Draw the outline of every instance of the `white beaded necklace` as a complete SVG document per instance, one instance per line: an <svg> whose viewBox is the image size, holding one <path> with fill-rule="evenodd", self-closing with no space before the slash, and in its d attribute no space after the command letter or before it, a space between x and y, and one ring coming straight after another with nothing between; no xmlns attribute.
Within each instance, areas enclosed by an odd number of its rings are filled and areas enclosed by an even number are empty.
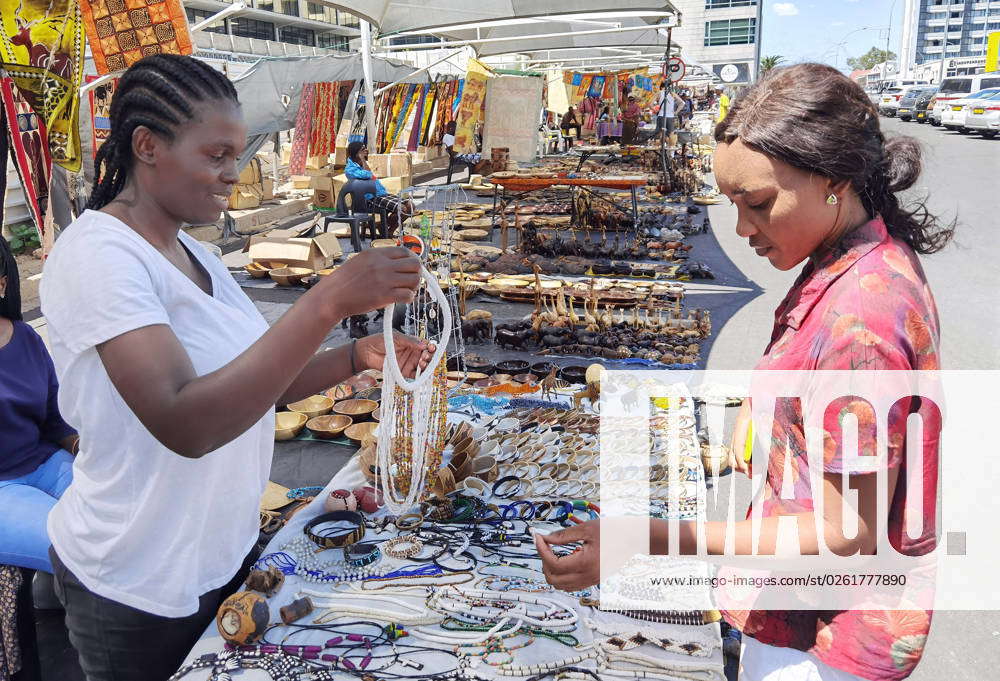
<svg viewBox="0 0 1000 681"><path fill-rule="evenodd" d="M385 505L389 513L400 515L407 512L415 506L425 490L427 451L432 426L439 421L431 412L434 393L434 374L445 353L451 333L452 317L450 303L443 293L436 278L421 264L421 274L433 299L437 302L442 317L441 332L433 358L422 373L418 369L414 381L408 381L402 376L395 352L392 323L394 304L390 304L385 308L384 317L383 336L386 353L383 368L383 378L381 416L377 446L377 456L381 487L384 492ZM392 459L399 407L396 403L396 387L410 395L410 412L408 422L412 429L409 435L411 460L409 485L405 497L398 497L399 488L392 480L402 473Z"/></svg>

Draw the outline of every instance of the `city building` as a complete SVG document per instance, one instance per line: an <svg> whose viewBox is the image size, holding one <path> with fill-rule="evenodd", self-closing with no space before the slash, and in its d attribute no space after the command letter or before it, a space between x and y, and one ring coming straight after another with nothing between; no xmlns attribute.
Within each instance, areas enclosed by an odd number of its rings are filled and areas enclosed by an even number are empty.
<svg viewBox="0 0 1000 681"><path fill-rule="evenodd" d="M903 11L902 38L900 52L901 78L930 78L937 83L941 77L978 73L984 69L988 37L989 33L1000 30L1000 0L905 0Z"/></svg>
<svg viewBox="0 0 1000 681"><path fill-rule="evenodd" d="M681 57L687 62L700 67L726 85L750 84L756 77L758 69L762 12L762 0L671 0L681 16L680 26L673 30L674 37L682 47Z"/></svg>
<svg viewBox="0 0 1000 681"><path fill-rule="evenodd" d="M245 0L247 8L195 34L199 57L226 59L230 61L253 61L262 56L320 55L332 51L350 51L350 40L359 37L359 19L355 16L328 6L306 0ZM231 3L227 0L183 0L189 23L193 25L229 7Z"/></svg>

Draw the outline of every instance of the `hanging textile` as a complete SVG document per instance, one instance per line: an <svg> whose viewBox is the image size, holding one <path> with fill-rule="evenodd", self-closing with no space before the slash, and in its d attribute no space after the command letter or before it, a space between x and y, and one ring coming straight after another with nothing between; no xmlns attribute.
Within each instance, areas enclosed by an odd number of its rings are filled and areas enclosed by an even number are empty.
<svg viewBox="0 0 1000 681"><path fill-rule="evenodd" d="M437 99L437 110L434 117L433 131L429 139L430 145L439 145L444 134L448 122L453 121L453 104L459 81L457 80L452 80L439 84Z"/></svg>
<svg viewBox="0 0 1000 681"><path fill-rule="evenodd" d="M36 114L11 77L2 77L0 81L0 94L6 122L4 134L8 135L11 154L23 188L26 202L39 235L40 242L44 243L45 213L48 201L52 159L46 142L46 132L44 121Z"/></svg>
<svg viewBox="0 0 1000 681"><path fill-rule="evenodd" d="M110 107L113 96L120 79L116 78L101 84L88 91L88 96L90 108L90 113L92 148L92 158L96 158L97 151L110 134ZM91 83L100 76L86 76L87 83Z"/></svg>
<svg viewBox="0 0 1000 681"><path fill-rule="evenodd" d="M378 110L376 149L376 153L384 153L391 126L401 106L402 89L399 84L384 91L379 98L377 112Z"/></svg>
<svg viewBox="0 0 1000 681"><path fill-rule="evenodd" d="M591 84L587 91L587 96L593 98L601 98L603 95L606 76L602 75L596 75L591 78Z"/></svg>
<svg viewBox="0 0 1000 681"><path fill-rule="evenodd" d="M438 83L428 84L428 91L424 103L418 139L418 146L428 146L431 124L434 118L434 112L437 101L437 96L440 86Z"/></svg>
<svg viewBox="0 0 1000 681"><path fill-rule="evenodd" d="M391 153L395 147L404 130L414 103L416 99L417 84L409 84L402 92L399 109L392 123L391 133L388 139L388 143L386 147L385 153Z"/></svg>
<svg viewBox="0 0 1000 681"><path fill-rule="evenodd" d="M451 111L451 118L448 120L455 120L460 107L462 97L464 93L465 79L458 79L457 82L455 91L452 102Z"/></svg>
<svg viewBox="0 0 1000 681"><path fill-rule="evenodd" d="M420 91L418 96L410 134L407 144L407 151L415 152L418 148L424 121L424 110L431 87L429 83L420 87Z"/></svg>
<svg viewBox="0 0 1000 681"><path fill-rule="evenodd" d="M314 83L313 106L309 152L309 156L326 156L335 152L338 116L339 96L339 84L334 82Z"/></svg>
<svg viewBox="0 0 1000 681"><path fill-rule="evenodd" d="M0 0L0 61L33 111L41 117L41 129L47 132L47 154L55 162L74 172L79 170L81 163L81 144L78 130L79 90L82 83L85 44L78 3L74 0Z"/></svg>
<svg viewBox="0 0 1000 681"><path fill-rule="evenodd" d="M477 60L470 58L468 62L467 72L462 92L460 105L456 119L456 129L454 149L457 153L474 153L478 151L475 141L475 132L477 124L481 122L483 118L482 114L490 71L489 67Z"/></svg>
<svg viewBox="0 0 1000 681"><path fill-rule="evenodd" d="M124 70L145 56L160 53L188 55L195 52L186 14L181 0L79 0L82 17L95 66L99 75Z"/></svg>
<svg viewBox="0 0 1000 681"><path fill-rule="evenodd" d="M296 116L295 131L290 155L289 172L293 175L304 175L309 145L311 138L311 133L315 95L315 84L309 83L303 85L300 97L300 105Z"/></svg>

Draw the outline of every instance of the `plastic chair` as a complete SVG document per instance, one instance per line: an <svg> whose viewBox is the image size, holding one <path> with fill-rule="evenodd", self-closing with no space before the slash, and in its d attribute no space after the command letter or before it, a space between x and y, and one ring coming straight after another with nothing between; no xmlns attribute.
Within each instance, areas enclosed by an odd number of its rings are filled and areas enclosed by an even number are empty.
<svg viewBox="0 0 1000 681"><path fill-rule="evenodd" d="M368 211L368 202L364 195L368 194L375 195L377 190L375 181L356 180L352 179L347 182L341 190L337 198L335 215L328 215L324 217L324 233L328 230L330 224L340 223L349 225L351 230L351 243L355 252L362 250L361 240L363 236L362 229L366 230L372 240L382 233L377 230L375 216Z"/></svg>

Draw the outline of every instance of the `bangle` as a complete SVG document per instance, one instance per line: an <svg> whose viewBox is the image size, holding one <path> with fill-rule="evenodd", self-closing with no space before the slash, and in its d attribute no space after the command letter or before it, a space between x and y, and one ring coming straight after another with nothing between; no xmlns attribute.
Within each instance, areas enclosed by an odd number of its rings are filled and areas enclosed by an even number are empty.
<svg viewBox="0 0 1000 681"><path fill-rule="evenodd" d="M357 339L353 339L350 345L350 358L351 372L352 376L357 374L358 372L355 361L355 351Z"/></svg>
<svg viewBox="0 0 1000 681"><path fill-rule="evenodd" d="M335 511L317 516L306 525L303 531L308 538L318 546L326 549L333 548L342 548L358 542L365 536L365 527L363 519L360 513L349 511ZM319 535L312 531L316 526L332 522L347 522L354 526L350 529L331 535Z"/></svg>
<svg viewBox="0 0 1000 681"><path fill-rule="evenodd" d="M424 516L420 513L413 512L415 513L408 513L398 517L395 522L397 528L404 531L418 529L423 524Z"/></svg>
<svg viewBox="0 0 1000 681"><path fill-rule="evenodd" d="M381 558L381 552L377 543L369 542L364 543L356 543L344 549L346 562L353 567L364 567L372 564Z"/></svg>
<svg viewBox="0 0 1000 681"><path fill-rule="evenodd" d="M498 479L493 485L492 490L493 496L500 498L510 498L518 495L522 487L522 483L520 479L515 476L511 475ZM503 487L507 487L501 495L500 490ZM516 483L513 485L510 483Z"/></svg>
<svg viewBox="0 0 1000 681"><path fill-rule="evenodd" d="M419 553L423 548L423 542L415 536L400 536L390 539L381 545L381 550L384 554L393 558L402 559L410 559Z"/></svg>

